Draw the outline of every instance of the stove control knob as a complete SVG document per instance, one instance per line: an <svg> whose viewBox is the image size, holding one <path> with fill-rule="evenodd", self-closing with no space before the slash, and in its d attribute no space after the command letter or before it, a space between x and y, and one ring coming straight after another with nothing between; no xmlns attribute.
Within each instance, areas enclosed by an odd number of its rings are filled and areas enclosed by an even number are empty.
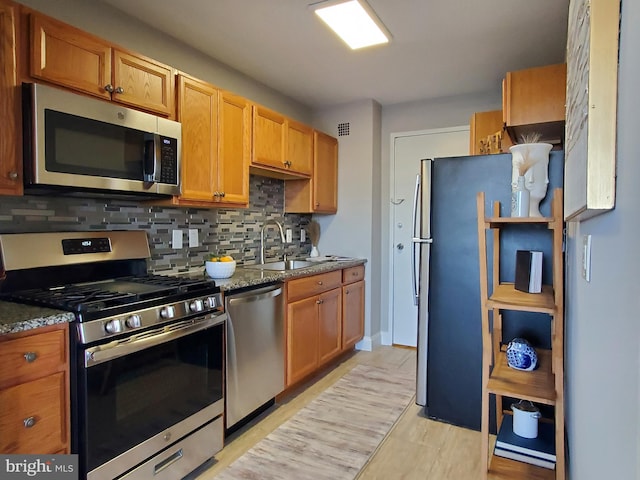
<svg viewBox="0 0 640 480"><path fill-rule="evenodd" d="M216 297L212 296L211 297L207 297L205 301L208 308L215 308L217 305L217 301Z"/></svg>
<svg viewBox="0 0 640 480"><path fill-rule="evenodd" d="M189 309L193 312L200 312L204 310L204 304L202 300L200 299L196 299L189 304Z"/></svg>
<svg viewBox="0 0 640 480"><path fill-rule="evenodd" d="M104 327L107 333L114 334L120 333L122 330L122 323L120 319L112 319L105 323Z"/></svg>
<svg viewBox="0 0 640 480"><path fill-rule="evenodd" d="M172 305L164 307L160 310L160 316L165 319L170 319L174 317L175 315L175 307Z"/></svg>
<svg viewBox="0 0 640 480"><path fill-rule="evenodd" d="M137 328L141 327L141 319L140 315L136 314L134 314L127 318L125 323L128 328Z"/></svg>

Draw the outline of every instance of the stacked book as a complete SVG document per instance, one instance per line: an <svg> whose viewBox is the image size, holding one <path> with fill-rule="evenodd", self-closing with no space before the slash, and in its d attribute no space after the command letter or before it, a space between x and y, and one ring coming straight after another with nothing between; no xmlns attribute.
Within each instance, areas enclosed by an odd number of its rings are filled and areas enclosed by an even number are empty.
<svg viewBox="0 0 640 480"><path fill-rule="evenodd" d="M527 438L516 435L513 431L513 415L504 415L502 423L497 438L494 450L495 455L531 464L550 469L555 469L556 460L555 449L555 431L553 423L539 422L538 427L538 436L535 438Z"/></svg>

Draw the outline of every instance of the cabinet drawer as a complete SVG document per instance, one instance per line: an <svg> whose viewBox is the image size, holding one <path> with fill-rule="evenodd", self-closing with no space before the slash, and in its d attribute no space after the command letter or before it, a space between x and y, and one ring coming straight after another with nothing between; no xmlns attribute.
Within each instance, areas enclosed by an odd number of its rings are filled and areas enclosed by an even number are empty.
<svg viewBox="0 0 640 480"><path fill-rule="evenodd" d="M65 374L61 372L34 381L25 383L9 388L0 391L0 404L2 408L0 412L0 452L7 453L37 454L54 453L66 449L66 417L63 402L65 395Z"/></svg>
<svg viewBox="0 0 640 480"><path fill-rule="evenodd" d="M342 282L345 284L356 282L364 279L364 265L357 266L343 269Z"/></svg>
<svg viewBox="0 0 640 480"><path fill-rule="evenodd" d="M0 342L0 389L8 386L33 380L66 368L66 328L22 337Z"/></svg>
<svg viewBox="0 0 640 480"><path fill-rule="evenodd" d="M288 283L287 294L288 301L313 296L323 292L341 286L342 274L340 270L334 271L302 278L293 280Z"/></svg>

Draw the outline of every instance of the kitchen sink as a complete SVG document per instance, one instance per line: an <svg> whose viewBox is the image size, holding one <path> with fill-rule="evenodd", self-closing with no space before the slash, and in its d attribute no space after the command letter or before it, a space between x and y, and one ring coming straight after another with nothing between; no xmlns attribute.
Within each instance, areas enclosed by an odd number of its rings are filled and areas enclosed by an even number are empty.
<svg viewBox="0 0 640 480"><path fill-rule="evenodd" d="M314 262L302 260L287 260L285 261L279 261L262 264L248 265L244 265L244 268L251 269L263 270L278 271L283 271L294 270L303 268L310 267L317 264L317 262Z"/></svg>

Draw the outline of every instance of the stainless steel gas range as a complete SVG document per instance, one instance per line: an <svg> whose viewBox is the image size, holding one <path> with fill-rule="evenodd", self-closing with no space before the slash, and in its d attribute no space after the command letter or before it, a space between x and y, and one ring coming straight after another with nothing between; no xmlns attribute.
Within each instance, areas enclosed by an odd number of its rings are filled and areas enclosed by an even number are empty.
<svg viewBox="0 0 640 480"><path fill-rule="evenodd" d="M3 300L40 305L75 312L76 322L70 327L72 452L79 454L82 479L179 479L213 456L223 445L223 391L225 314L219 287L209 278L192 279L147 274L146 260L150 255L146 233L141 231L35 233L0 235L0 248L4 278L0 284L0 296Z"/></svg>

